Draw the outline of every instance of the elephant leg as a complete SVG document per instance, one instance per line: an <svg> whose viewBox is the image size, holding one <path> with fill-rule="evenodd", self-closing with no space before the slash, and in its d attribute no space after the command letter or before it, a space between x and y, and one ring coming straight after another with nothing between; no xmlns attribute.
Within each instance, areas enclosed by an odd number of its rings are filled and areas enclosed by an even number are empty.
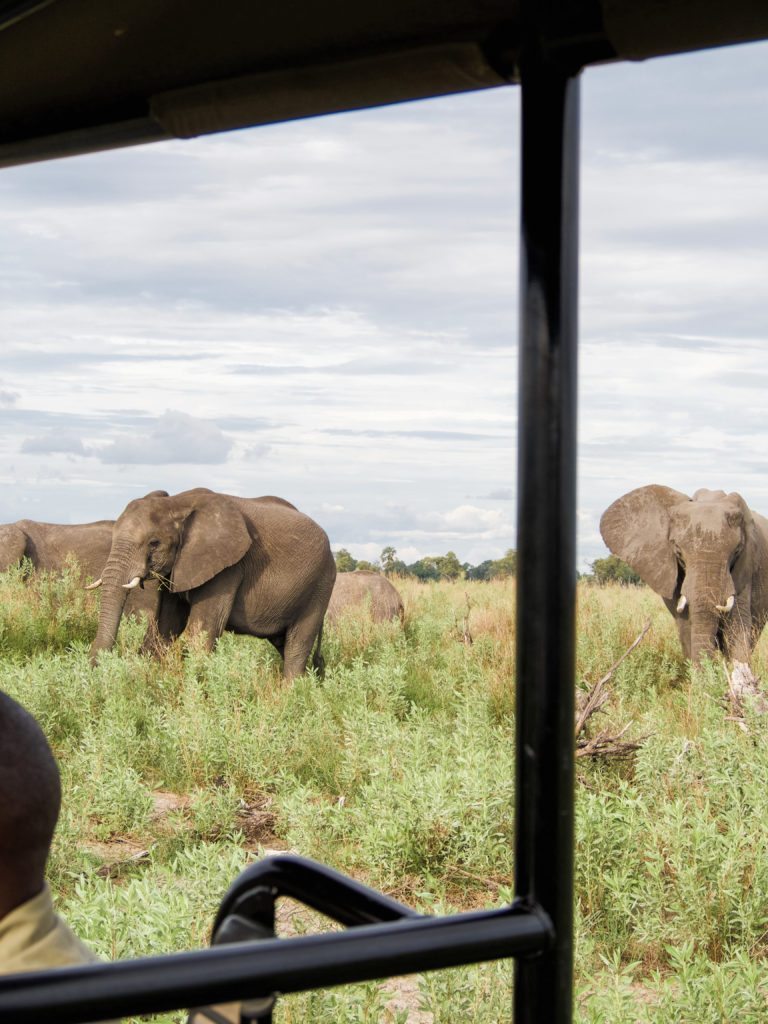
<svg viewBox="0 0 768 1024"><path fill-rule="evenodd" d="M217 640L226 628L243 575L242 567L238 564L225 569L211 580L187 594L190 606L189 616L185 632L189 634L206 633L206 649L212 650Z"/></svg>
<svg viewBox="0 0 768 1024"><path fill-rule="evenodd" d="M269 641L283 659L284 658L286 635L284 633L277 636L269 637Z"/></svg>
<svg viewBox="0 0 768 1024"><path fill-rule="evenodd" d="M289 681L305 672L315 641L322 631L323 617L313 614L293 624L287 629L284 656L284 677ZM322 655L317 651L315 664L322 664Z"/></svg>
<svg viewBox="0 0 768 1024"><path fill-rule="evenodd" d="M159 656L172 641L184 631L189 613L189 607L178 595L162 590L159 596L157 615L148 617L148 628L141 649L141 653Z"/></svg>

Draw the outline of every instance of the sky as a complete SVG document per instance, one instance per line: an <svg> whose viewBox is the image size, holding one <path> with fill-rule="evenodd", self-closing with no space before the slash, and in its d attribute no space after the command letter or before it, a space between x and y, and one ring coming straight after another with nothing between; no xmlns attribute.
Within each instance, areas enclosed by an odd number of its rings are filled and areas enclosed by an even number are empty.
<svg viewBox="0 0 768 1024"><path fill-rule="evenodd" d="M131 499L158 488L174 493L198 485L245 496L280 494L322 524L336 549L373 561L390 545L405 562L451 550L473 565L515 546L517 362L519 90L513 87L14 168L0 171L0 523L25 518L64 523L116 517ZM690 494L700 487L739 491L755 510L768 514L767 405L768 349L768 44L753 44L690 55L588 69L582 87L578 560L581 571L607 552L597 529L602 510L637 485L663 483Z"/></svg>

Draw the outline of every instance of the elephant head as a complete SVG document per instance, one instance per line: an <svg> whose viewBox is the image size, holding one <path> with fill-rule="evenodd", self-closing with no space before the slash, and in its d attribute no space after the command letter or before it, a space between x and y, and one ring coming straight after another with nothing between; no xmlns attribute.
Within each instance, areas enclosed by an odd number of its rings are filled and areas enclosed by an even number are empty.
<svg viewBox="0 0 768 1024"><path fill-rule="evenodd" d="M604 541L612 552L628 563L663 599L676 620L684 654L698 664L702 656L719 648L732 658L747 661L763 623L761 609L757 611L760 570L765 567L765 544L741 495L699 489L692 497L664 486L652 485L635 489L614 502L604 513L599 524Z"/></svg>
<svg viewBox="0 0 768 1024"><path fill-rule="evenodd" d="M127 595L136 587L151 579L159 581L160 587L173 593L182 593L198 587L241 559L251 546L252 540L243 515L227 497L202 488L171 496L166 491L155 491L129 503L114 525L112 546L99 583L102 589L101 611L96 637L92 646L91 656L94 661L99 651L113 648Z"/></svg>

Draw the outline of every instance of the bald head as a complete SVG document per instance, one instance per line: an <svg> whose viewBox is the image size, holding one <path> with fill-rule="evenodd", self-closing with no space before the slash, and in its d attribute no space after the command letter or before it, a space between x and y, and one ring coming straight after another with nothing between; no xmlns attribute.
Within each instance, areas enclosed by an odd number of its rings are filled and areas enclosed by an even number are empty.
<svg viewBox="0 0 768 1024"><path fill-rule="evenodd" d="M40 891L43 885L45 866L60 808L61 794L58 768L46 738L33 716L7 695L0 691L0 916Z"/></svg>

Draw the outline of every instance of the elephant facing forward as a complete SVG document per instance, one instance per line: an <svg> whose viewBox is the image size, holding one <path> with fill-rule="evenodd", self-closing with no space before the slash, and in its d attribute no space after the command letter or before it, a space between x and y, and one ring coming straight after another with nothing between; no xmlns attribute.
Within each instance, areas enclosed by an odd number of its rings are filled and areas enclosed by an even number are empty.
<svg viewBox="0 0 768 1024"><path fill-rule="evenodd" d="M703 656L720 649L729 659L748 662L768 618L768 520L749 509L740 494L700 489L691 497L663 485L649 485L632 491L619 498L604 512L600 524L601 534L610 550L629 564L660 596L676 622L684 655L698 664Z"/></svg>
<svg viewBox="0 0 768 1024"><path fill-rule="evenodd" d="M171 496L160 490L129 503L114 525L111 550L102 574L101 614L91 656L114 645L126 595L145 580L159 580L160 596L156 631L162 643L182 633L205 632L210 649L225 629L268 639L283 657L285 678L290 679L304 672L317 639L314 666L322 670L320 647L323 619L337 572L327 536L319 525L283 500L275 498L245 499L200 488Z"/></svg>

